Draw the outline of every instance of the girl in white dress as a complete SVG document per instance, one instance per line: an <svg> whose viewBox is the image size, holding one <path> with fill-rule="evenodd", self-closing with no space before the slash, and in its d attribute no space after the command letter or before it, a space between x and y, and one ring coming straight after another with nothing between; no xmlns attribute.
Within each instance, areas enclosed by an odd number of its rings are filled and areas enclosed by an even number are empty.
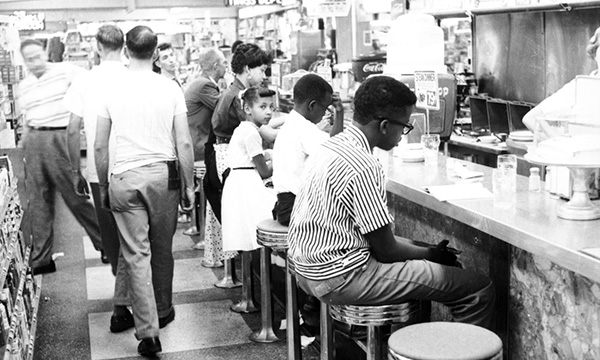
<svg viewBox="0 0 600 360"><path fill-rule="evenodd" d="M272 116L274 107L273 102L274 91L264 88L251 87L241 94L242 106L246 116L246 121L242 121L233 134L228 147L227 161L230 171L224 185L222 199L222 223L223 251L249 251L257 249L259 246L256 240L256 227L258 222L271 217L271 210L276 200L276 196L273 190L265 187L262 180L271 177L272 173L271 163L266 161L261 138L258 130L260 126L267 125Z"/></svg>

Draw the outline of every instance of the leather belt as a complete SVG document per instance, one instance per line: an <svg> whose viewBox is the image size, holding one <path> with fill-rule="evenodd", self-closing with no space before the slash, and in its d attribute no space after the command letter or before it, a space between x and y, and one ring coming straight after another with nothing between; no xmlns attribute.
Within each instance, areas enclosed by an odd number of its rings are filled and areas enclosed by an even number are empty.
<svg viewBox="0 0 600 360"><path fill-rule="evenodd" d="M66 126L62 127L54 127L40 126L38 127L34 126L30 126L30 128L35 130L42 131L51 131L62 130L66 130L67 128Z"/></svg>
<svg viewBox="0 0 600 360"><path fill-rule="evenodd" d="M216 144L227 144L229 143L231 138L230 137L226 137L216 136Z"/></svg>

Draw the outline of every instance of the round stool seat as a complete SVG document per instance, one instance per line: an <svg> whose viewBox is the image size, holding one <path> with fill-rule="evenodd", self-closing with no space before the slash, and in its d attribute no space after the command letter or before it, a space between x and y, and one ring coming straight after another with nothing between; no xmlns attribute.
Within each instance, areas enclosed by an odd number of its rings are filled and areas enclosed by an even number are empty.
<svg viewBox="0 0 600 360"><path fill-rule="evenodd" d="M194 162L194 175L197 179L201 179L205 174L206 173L206 169L205 162L203 161L198 161Z"/></svg>
<svg viewBox="0 0 600 360"><path fill-rule="evenodd" d="M330 305L331 318L351 325L368 326L381 326L408 322L420 315L420 304L416 301L410 301L399 304L374 306L364 305Z"/></svg>
<svg viewBox="0 0 600 360"><path fill-rule="evenodd" d="M482 327L467 324L450 322L431 322L416 324L402 328L394 332L388 339L389 359L408 360L502 360L502 341L496 334Z"/></svg>
<svg viewBox="0 0 600 360"><path fill-rule="evenodd" d="M257 241L260 245L278 250L283 250L287 249L288 245L287 240L289 227L281 225L278 221L271 219L266 219L261 221L257 225Z"/></svg>

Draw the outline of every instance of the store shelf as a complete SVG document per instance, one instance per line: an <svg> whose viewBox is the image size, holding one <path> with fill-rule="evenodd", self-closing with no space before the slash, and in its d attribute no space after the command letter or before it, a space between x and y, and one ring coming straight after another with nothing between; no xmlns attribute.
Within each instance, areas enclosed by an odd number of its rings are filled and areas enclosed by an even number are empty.
<svg viewBox="0 0 600 360"><path fill-rule="evenodd" d="M33 359L34 346L33 346L35 338L37 327L37 314L39 306L39 301L41 296L41 292L42 276L38 274L35 278L37 285L34 299L32 305L33 312L32 317L32 322L30 332L30 342L31 346L29 348L27 356L27 360Z"/></svg>

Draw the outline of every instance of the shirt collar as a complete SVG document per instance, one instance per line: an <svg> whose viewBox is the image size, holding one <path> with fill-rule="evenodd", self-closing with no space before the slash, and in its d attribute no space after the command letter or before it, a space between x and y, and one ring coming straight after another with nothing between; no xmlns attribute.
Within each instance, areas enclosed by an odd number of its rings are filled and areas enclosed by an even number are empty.
<svg viewBox="0 0 600 360"><path fill-rule="evenodd" d="M354 125L350 124L345 131L351 139L354 139L357 143L357 144L361 146L370 153L372 153L372 151L370 147L367 139L364 133Z"/></svg>

